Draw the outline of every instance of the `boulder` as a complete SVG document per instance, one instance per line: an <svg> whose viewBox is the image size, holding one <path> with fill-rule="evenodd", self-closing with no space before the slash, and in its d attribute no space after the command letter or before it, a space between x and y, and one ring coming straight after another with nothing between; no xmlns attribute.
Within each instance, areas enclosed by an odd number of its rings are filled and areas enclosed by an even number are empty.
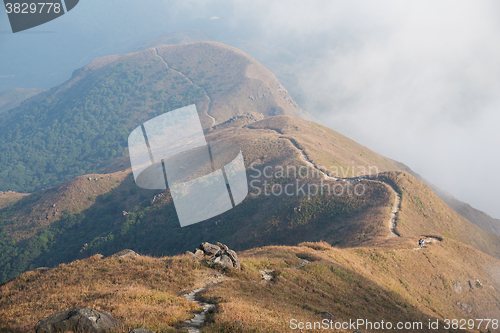
<svg viewBox="0 0 500 333"><path fill-rule="evenodd" d="M221 243L217 242L216 245L206 242L205 242L200 245L200 249L196 249L195 252L190 254L197 259L202 260L205 255L212 257L206 263L213 265L218 265L223 267L227 267L241 269L239 259L235 251L231 250L225 245Z"/></svg>
<svg viewBox="0 0 500 333"><path fill-rule="evenodd" d="M135 258L139 256L139 255L132 250L130 249L125 249L121 251L114 254L109 257L111 258Z"/></svg>
<svg viewBox="0 0 500 333"><path fill-rule="evenodd" d="M199 249L196 249L194 253L194 254L197 258L201 260L202 259L203 259L205 253L203 253L205 252Z"/></svg>
<svg viewBox="0 0 500 333"><path fill-rule="evenodd" d="M216 245L211 244L207 242L205 242L200 245L200 249L207 255L211 255L209 256L216 255L220 250L220 248Z"/></svg>
<svg viewBox="0 0 500 333"><path fill-rule="evenodd" d="M216 245L217 246L222 250L226 250L226 251L230 249L226 246L226 245L219 242L217 242Z"/></svg>
<svg viewBox="0 0 500 333"><path fill-rule="evenodd" d="M241 268L240 264L239 259L235 251L228 249L225 251L232 261L233 263L233 267L238 269L239 271Z"/></svg>
<svg viewBox="0 0 500 333"><path fill-rule="evenodd" d="M192 259L198 261L200 261L200 258L196 256L193 252L189 251L186 251L185 254L186 254Z"/></svg>
<svg viewBox="0 0 500 333"><path fill-rule="evenodd" d="M222 266L220 267L225 267L234 268L233 263L231 259L228 255L224 254L220 256L214 256L206 262L209 263L207 264Z"/></svg>
<svg viewBox="0 0 500 333"><path fill-rule="evenodd" d="M98 333L102 333L111 331L121 324L114 319L110 313L103 311L99 311L89 308L76 308L54 314L39 321L35 326L36 333L52 333L75 332Z"/></svg>
<svg viewBox="0 0 500 333"><path fill-rule="evenodd" d="M474 290L475 288L475 283L473 281L469 280L468 282L470 290Z"/></svg>

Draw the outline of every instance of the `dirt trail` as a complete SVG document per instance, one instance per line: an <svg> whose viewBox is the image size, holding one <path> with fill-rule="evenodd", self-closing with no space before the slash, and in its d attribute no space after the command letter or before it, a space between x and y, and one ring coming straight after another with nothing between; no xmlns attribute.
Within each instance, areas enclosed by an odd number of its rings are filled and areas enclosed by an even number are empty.
<svg viewBox="0 0 500 333"><path fill-rule="evenodd" d="M442 238L438 237L430 236L422 236L421 239L423 239L424 243L423 247L417 247L412 249L415 250L420 250L426 248L427 243L428 244L440 242L442 241Z"/></svg>
<svg viewBox="0 0 500 333"><path fill-rule="evenodd" d="M395 197L392 209L390 218L388 222L388 227L390 231L390 233L387 238L389 238L400 237L400 236L396 231L395 229L397 225L397 213L399 212L400 202L400 195L395 191L393 187L386 183L383 183L393 192Z"/></svg>
<svg viewBox="0 0 500 333"><path fill-rule="evenodd" d="M157 48L153 48L155 49L155 55L165 64L166 68L175 72L183 77L191 84L203 90L208 101L207 109L205 111L206 116L210 118L211 118L212 122L211 128L212 127L216 124L216 122L215 118L210 115L209 112L210 109L212 104L212 101L206 90L202 87L199 86L192 82L192 80L187 76L181 72L174 69L170 67L163 57L159 55L158 50Z"/></svg>
<svg viewBox="0 0 500 333"><path fill-rule="evenodd" d="M197 294L202 291L210 287L218 284L229 279L225 276L221 274L216 271L214 271L213 275L209 277L195 283L202 286L182 295L186 300L190 301L202 306L203 308L201 312L195 314L193 318L185 321L184 324L183 329L185 329L190 333L201 333L200 327L201 328L205 322L206 318L206 314L209 310L214 308L215 305L201 302L196 299Z"/></svg>
<svg viewBox="0 0 500 333"><path fill-rule="evenodd" d="M388 221L388 228L390 232L387 238L400 237L400 236L395 229L397 225L397 213L399 212L401 196L397 192L391 185L381 181L372 179L369 181L374 181L382 183L394 193L394 201L390 217ZM287 137L283 136L277 136L280 138L289 140L292 145L299 151L301 160L305 162L307 166L308 166L316 170L321 174L322 174L324 179L336 181L339 180L345 180L349 181L356 180L362 180L362 177L344 178L338 178L328 175L326 171L321 169L314 164L307 156L303 150L291 139ZM274 130L280 134L278 131Z"/></svg>
<svg viewBox="0 0 500 333"><path fill-rule="evenodd" d="M324 179L328 180L332 180L335 181L339 179L329 175L323 170L318 167L309 159L304 151L300 148L298 146L293 140L287 137L283 136L280 136L277 138L286 139L298 150L299 150L300 155L299 155L301 160L305 162L307 166L318 171L318 173L322 175Z"/></svg>

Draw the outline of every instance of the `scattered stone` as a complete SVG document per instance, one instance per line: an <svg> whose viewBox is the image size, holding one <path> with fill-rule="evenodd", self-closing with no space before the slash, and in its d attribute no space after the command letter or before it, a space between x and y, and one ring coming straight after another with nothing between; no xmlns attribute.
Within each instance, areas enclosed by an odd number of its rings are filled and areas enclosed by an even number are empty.
<svg viewBox="0 0 500 333"><path fill-rule="evenodd" d="M471 305L469 304L458 302L457 301L457 305L461 308L459 309L464 313L469 314L471 313L473 309Z"/></svg>
<svg viewBox="0 0 500 333"><path fill-rule="evenodd" d="M109 257L111 258L135 258L139 256L139 255L132 250L130 249L125 249L121 251L114 254Z"/></svg>
<svg viewBox="0 0 500 333"><path fill-rule="evenodd" d="M225 245L221 243L217 243L216 245L206 242L201 244L199 249L195 249L194 253L186 250L186 254L190 256L192 259L200 261L204 259L206 256L210 257L206 262L211 265L215 265L223 267L235 268L239 270L241 267L239 259L235 251L231 250Z"/></svg>
<svg viewBox="0 0 500 333"><path fill-rule="evenodd" d="M98 333L102 333L111 331L121 324L114 319L110 313L103 311L99 311L89 308L76 308L57 313L41 320L35 325L35 333L52 333L75 332Z"/></svg>
<svg viewBox="0 0 500 333"><path fill-rule="evenodd" d="M462 288L459 281L455 281L454 283L453 281L453 288L456 293L461 294L462 294Z"/></svg>
<svg viewBox="0 0 500 333"><path fill-rule="evenodd" d="M266 281L270 281L272 278L272 274L275 272L271 270L262 270L258 272L260 273L262 279Z"/></svg>
<svg viewBox="0 0 500 333"><path fill-rule="evenodd" d="M136 328L128 332L131 333L156 333L155 331L151 331L143 328Z"/></svg>
<svg viewBox="0 0 500 333"><path fill-rule="evenodd" d="M475 289L475 285L473 281L469 280L468 282L470 290L474 290Z"/></svg>
<svg viewBox="0 0 500 333"><path fill-rule="evenodd" d="M323 312L319 312L316 314L322 315L320 316L324 319L334 320L334 316L329 312L325 312L327 311Z"/></svg>
<svg viewBox="0 0 500 333"><path fill-rule="evenodd" d="M211 244L207 242L205 242L200 245L200 249L203 250L206 255L216 255L220 250L220 248L216 245Z"/></svg>

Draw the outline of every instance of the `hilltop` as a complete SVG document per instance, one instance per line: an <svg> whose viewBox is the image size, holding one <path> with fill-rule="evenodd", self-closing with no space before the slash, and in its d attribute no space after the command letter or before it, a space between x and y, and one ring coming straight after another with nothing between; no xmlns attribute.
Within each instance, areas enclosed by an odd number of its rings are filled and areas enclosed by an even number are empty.
<svg viewBox="0 0 500 333"><path fill-rule="evenodd" d="M50 187L84 174L101 173L119 161L126 160L127 137L131 130L145 121L165 112L196 103L204 129L222 122L236 115L252 112L261 117L283 114L304 117L309 117L307 113L299 108L273 74L243 52L216 42L200 42L200 43L160 46L133 53L105 57L94 60L88 65L75 71L71 79L58 86L41 93L5 114L0 125L0 188L5 191L30 192Z"/></svg>

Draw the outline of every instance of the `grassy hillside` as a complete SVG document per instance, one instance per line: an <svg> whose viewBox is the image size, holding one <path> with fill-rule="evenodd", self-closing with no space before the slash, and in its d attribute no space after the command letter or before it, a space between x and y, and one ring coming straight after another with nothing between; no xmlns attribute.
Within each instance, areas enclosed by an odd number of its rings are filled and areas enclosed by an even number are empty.
<svg viewBox="0 0 500 333"><path fill-rule="evenodd" d="M500 235L500 220L494 218L483 212L472 207L468 204L457 199L447 192L439 188L422 177L413 171L407 166L399 162L394 163L402 170L412 175L419 180L427 184L434 193L449 206L458 213L473 223L485 230Z"/></svg>
<svg viewBox="0 0 500 333"><path fill-rule="evenodd" d="M184 299L181 294L215 281L222 282L200 293L202 299L217 306L209 315L204 332L281 332L289 330L290 320L318 322L322 320L321 312L330 312L336 322L363 318L370 321L423 322L423 332L431 332L426 326L429 320L440 320L441 333L445 318L495 318L499 311L500 281L492 272L500 268L500 262L472 248L451 240L445 240L440 243L429 245L424 249L400 248L388 249L366 248L338 249L324 243L304 243L294 247L276 246L257 248L239 253L242 265L242 272L216 271L185 256L152 258L143 256L133 259L101 259L97 256L61 265L54 269L28 272L7 283L0 286L0 309L4 315L0 319L0 330L7 332L29 332L38 320L56 312L75 307L89 307L107 311L124 324L123 333L134 327L144 327L160 332L182 332L183 321L193 317L192 310L199 310L196 305ZM272 279L268 282L262 279L259 270L271 270ZM306 259L310 262L299 268L300 259ZM468 290L468 280L478 286Z"/></svg>
<svg viewBox="0 0 500 333"><path fill-rule="evenodd" d="M326 187L322 195L311 195L295 191L292 196L272 194L272 188L292 184L295 189L304 184L305 188L313 184L321 187L321 179L303 159L302 150L314 162L317 158L315 147L321 143L330 168L340 170L354 160L367 167L374 166L380 171L391 168L389 160L346 138L339 134L307 121L285 116L273 117L257 121L248 115L233 118L207 131L207 141L230 141L240 146L243 152L249 181L258 180L249 187L250 194L244 202L224 214L185 228L180 227L175 209L169 192L143 190L135 186L130 170L106 175L93 174L80 177L63 185L29 195L0 211L0 264L3 281L27 270L42 266L51 266L100 253L107 255L127 247L149 255L172 255L191 249L204 240L213 242L221 241L238 250L271 244L282 245L295 245L304 241L324 241L342 247L365 246L391 247L415 244L421 235L435 235L458 240L500 259L500 244L499 237L478 228L446 206L426 185L405 173L379 173L372 180L363 180L364 192L362 196L350 195L346 191L341 195L328 194ZM389 234L388 223L395 194L386 184L392 185L402 198L396 230L402 237L387 239ZM358 183L347 180L323 180L330 186L337 185L346 188ZM298 173L276 174L280 167L296 170L306 169L305 178ZM265 167L269 178L262 173Z"/></svg>
<svg viewBox="0 0 500 333"><path fill-rule="evenodd" d="M475 225L446 205L425 183L421 182L412 176L406 173L389 173L386 177L388 181L394 184L397 189L401 194L401 208L398 214L397 231L404 237L411 237L415 238L421 235L436 235L442 237L453 239L472 246L483 252L500 259L500 237L494 233L486 231Z"/></svg>

